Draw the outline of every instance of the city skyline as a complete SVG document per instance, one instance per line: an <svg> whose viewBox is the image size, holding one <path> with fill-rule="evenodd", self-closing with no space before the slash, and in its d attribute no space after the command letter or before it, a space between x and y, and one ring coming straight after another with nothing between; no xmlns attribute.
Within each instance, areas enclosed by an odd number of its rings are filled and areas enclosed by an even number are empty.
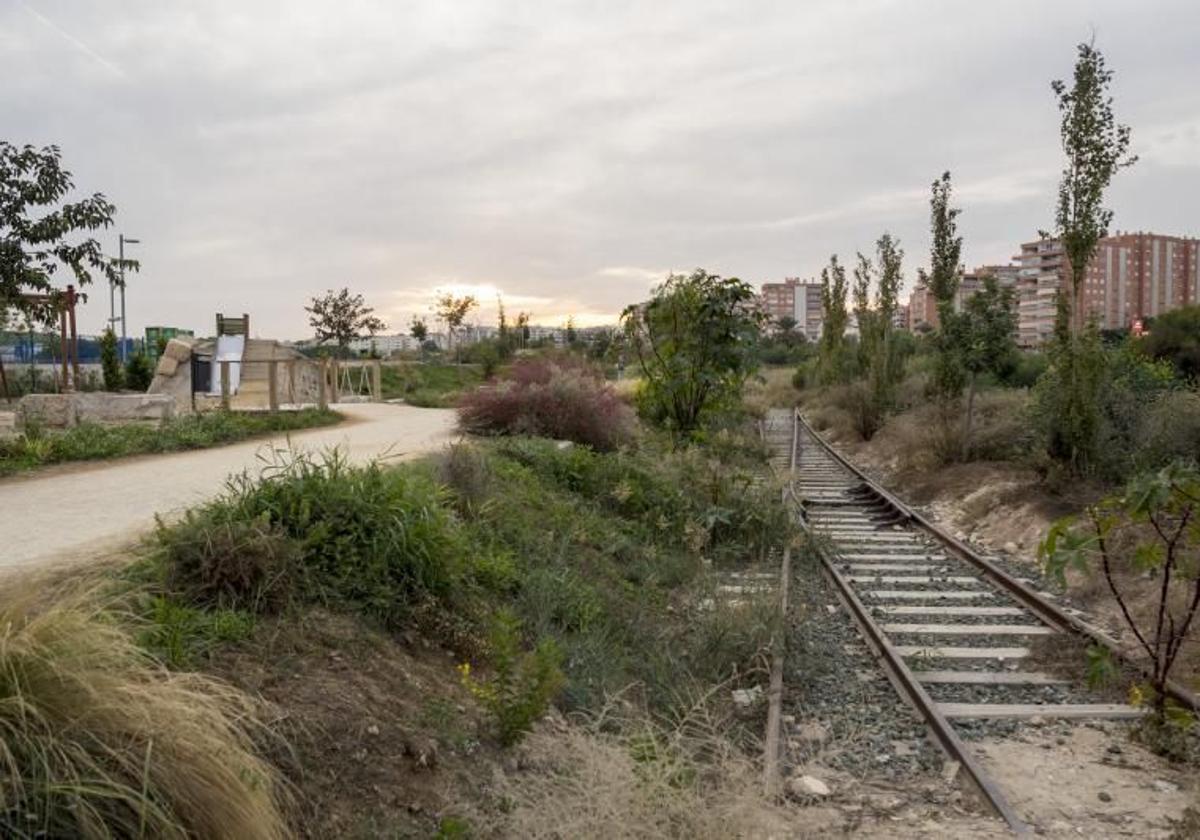
<svg viewBox="0 0 1200 840"><path fill-rule="evenodd" d="M1051 224L1061 157L1050 79L1070 76L1075 44L1094 35L1115 70L1116 114L1131 126L1139 164L1117 176L1107 203L1117 211L1113 228L1192 237L1200 232L1200 93L1186 83L1200 63L1190 39L1200 19L1193 4L1165 4L1152 15L1118 3L1013 4L987 9L883 2L770 7L755 15L717 5L557 6L551 15L534 6L350 6L333 19L320 4L296 4L285 19L254 3L162 8L143 2L102 10L74 2L15 3L0 6L0 65L7 79L0 106L20 131L10 142L59 145L80 193L101 191L118 206L117 226L103 234L113 251L119 231L142 240L133 252L145 269L129 280L130 335L152 323L205 329L214 312L251 312L262 335L298 338L308 333L301 301L343 284L364 295L396 332L429 307L438 288L473 291L480 300L479 321L493 321L497 289L510 312L529 311L543 324L608 322L673 270L706 269L753 283L816 275L832 251L847 261L887 229L903 241L907 294L928 251L928 184L946 168L954 173L966 265L1008 263L1016 246ZM80 329L96 333L108 315L107 293L93 286Z"/></svg>

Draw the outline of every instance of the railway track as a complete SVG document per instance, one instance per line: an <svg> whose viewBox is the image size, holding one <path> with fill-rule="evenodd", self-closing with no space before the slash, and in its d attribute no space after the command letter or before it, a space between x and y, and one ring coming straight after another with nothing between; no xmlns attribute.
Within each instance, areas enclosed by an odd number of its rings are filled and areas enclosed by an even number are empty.
<svg viewBox="0 0 1200 840"><path fill-rule="evenodd" d="M924 719L934 739L951 760L958 762L965 782L1020 836L1031 831L966 747L960 730L975 721L1049 719L1134 719L1143 711L1124 704L1087 702L1086 691L1055 675L1029 666L1032 641L1040 637L1082 632L1101 642L1108 641L1043 595L944 532L870 480L818 437L797 412L772 414L764 430L777 469L791 470L790 492L794 495L803 527L813 538L826 574L895 688Z"/></svg>

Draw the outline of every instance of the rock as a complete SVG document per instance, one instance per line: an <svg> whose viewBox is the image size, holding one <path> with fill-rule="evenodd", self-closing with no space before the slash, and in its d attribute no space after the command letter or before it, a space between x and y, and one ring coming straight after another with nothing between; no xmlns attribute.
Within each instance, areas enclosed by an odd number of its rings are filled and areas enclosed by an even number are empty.
<svg viewBox="0 0 1200 840"><path fill-rule="evenodd" d="M1110 754L1119 755L1123 752L1121 747L1117 744L1111 744L1106 747L1106 752Z"/></svg>
<svg viewBox="0 0 1200 840"><path fill-rule="evenodd" d="M1155 780L1152 784L1153 789L1157 792L1165 794L1178 792L1179 788L1178 785L1168 781L1162 780Z"/></svg>
<svg viewBox="0 0 1200 840"><path fill-rule="evenodd" d="M823 745L827 742L829 735L827 728L822 723L815 721L809 721L798 727L795 733L795 737L799 740L801 744L808 748L818 747Z"/></svg>
<svg viewBox="0 0 1200 840"><path fill-rule="evenodd" d="M1004 543L1003 547L1003 551L1007 554L1012 555L1016 555L1019 550L1017 544L1011 541Z"/></svg>
<svg viewBox="0 0 1200 840"><path fill-rule="evenodd" d="M438 751L436 742L432 739L424 736L414 735L406 738L404 742L404 753L419 767L433 770L437 765Z"/></svg>
<svg viewBox="0 0 1200 840"><path fill-rule="evenodd" d="M831 791L827 784L818 778L810 775L802 775L788 780L788 789L791 794L799 798L826 797L831 796Z"/></svg>
<svg viewBox="0 0 1200 840"><path fill-rule="evenodd" d="M756 685L748 689L734 689L731 694L734 705L740 709L747 709L763 698L763 691L761 685Z"/></svg>
<svg viewBox="0 0 1200 840"><path fill-rule="evenodd" d="M169 356L164 355L160 359L155 371L155 375L169 377L174 376L179 365L179 361Z"/></svg>
<svg viewBox="0 0 1200 840"><path fill-rule="evenodd" d="M371 735L376 736L380 735L380 730L378 726L373 723L366 728L366 732Z"/></svg>
<svg viewBox="0 0 1200 840"><path fill-rule="evenodd" d="M1097 795L1099 801L1107 803L1112 801L1112 796L1105 791L1100 791Z"/></svg>
<svg viewBox="0 0 1200 840"><path fill-rule="evenodd" d="M1046 722L1046 720L1043 716L1039 715L1035 715L1030 717L1027 721L1029 725L1037 727L1044 726Z"/></svg>
<svg viewBox="0 0 1200 840"><path fill-rule="evenodd" d="M951 760L944 763L942 769L942 779L947 784L953 784L961 768L960 762Z"/></svg>
<svg viewBox="0 0 1200 840"><path fill-rule="evenodd" d="M163 353L164 357L170 358L178 363L187 361L191 357L192 348L189 343L176 339L169 340Z"/></svg>

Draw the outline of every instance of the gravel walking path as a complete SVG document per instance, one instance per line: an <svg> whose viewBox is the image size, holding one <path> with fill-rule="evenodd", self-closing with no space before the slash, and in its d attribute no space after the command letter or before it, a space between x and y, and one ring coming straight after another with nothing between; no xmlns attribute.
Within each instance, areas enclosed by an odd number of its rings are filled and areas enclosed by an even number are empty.
<svg viewBox="0 0 1200 840"><path fill-rule="evenodd" d="M172 516L219 493L230 474L262 469L260 454L265 448L286 446L287 438L283 435L203 450L65 465L0 481L0 570L86 559L121 547L153 527L155 515ZM348 404L335 406L348 420L335 426L292 433L291 446L314 452L340 446L355 463L378 457L409 458L441 447L454 437L454 411L387 404Z"/></svg>

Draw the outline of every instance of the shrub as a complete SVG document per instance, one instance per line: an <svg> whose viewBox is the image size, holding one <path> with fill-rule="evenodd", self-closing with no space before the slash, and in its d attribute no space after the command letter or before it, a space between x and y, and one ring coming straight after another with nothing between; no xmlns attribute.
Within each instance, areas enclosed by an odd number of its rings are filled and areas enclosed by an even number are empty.
<svg viewBox="0 0 1200 840"><path fill-rule="evenodd" d="M246 570L249 581L261 572L261 586L285 565L299 572L299 581L271 583L271 591L298 587L304 597L366 614L388 626L400 624L413 602L424 596L447 596L462 577L462 536L452 526L445 499L429 475L418 470L388 470L376 463L353 468L337 450L320 457L281 452L259 480L246 474L231 479L226 495L202 507L196 517L205 533L189 538L187 522L159 530L166 580L195 580L196 540L224 540L225 523L242 522L233 536L246 539L256 529L258 559L243 569L237 561L210 564L228 578ZM297 560L290 560L293 543Z"/></svg>
<svg viewBox="0 0 1200 840"><path fill-rule="evenodd" d="M124 375L124 384L128 389L145 392L149 388L153 379L154 371L149 359L144 353L138 352L129 357L126 364Z"/></svg>
<svg viewBox="0 0 1200 840"><path fill-rule="evenodd" d="M554 697L563 687L565 679L559 667L562 657L552 640L542 640L533 651L521 651L520 621L510 612L502 612L497 615L490 641L493 676L484 682L472 676L469 664L460 665L463 683L493 716L501 745L511 746L518 742L545 713Z"/></svg>
<svg viewBox="0 0 1200 840"><path fill-rule="evenodd" d="M459 427L468 433L498 435L531 435L570 440L603 451L612 450L631 439L634 425L632 412L592 367L582 360L568 361L571 357L523 359L514 365L505 380L496 385L484 386L464 396L458 406Z"/></svg>
<svg viewBox="0 0 1200 840"><path fill-rule="evenodd" d="M302 570L299 563L300 543L287 535L265 515L249 520L227 519L219 508L215 515L198 515L190 511L183 521L169 528L158 523L158 541L169 560L164 583L169 591L188 604L261 613L275 612L286 604L294 591L302 589L297 578Z"/></svg>
<svg viewBox="0 0 1200 840"><path fill-rule="evenodd" d="M52 837L259 838L271 840L289 835L281 810L284 789L276 771L254 753L253 740L262 730L254 703L247 696L209 677L166 672L86 595L57 596L51 606L39 606L30 592L10 587L0 595L0 761L5 771L0 782L0 833L7 837Z"/></svg>
<svg viewBox="0 0 1200 840"><path fill-rule="evenodd" d="M123 384L123 373L120 365L117 339L113 330L109 326L102 335L99 341L99 346L104 388L107 392L120 390Z"/></svg>
<svg viewBox="0 0 1200 840"><path fill-rule="evenodd" d="M1180 376L1200 381L1200 305L1193 304L1162 314L1155 318L1148 335L1137 341L1136 346L1139 351L1150 357L1168 361L1174 365Z"/></svg>

